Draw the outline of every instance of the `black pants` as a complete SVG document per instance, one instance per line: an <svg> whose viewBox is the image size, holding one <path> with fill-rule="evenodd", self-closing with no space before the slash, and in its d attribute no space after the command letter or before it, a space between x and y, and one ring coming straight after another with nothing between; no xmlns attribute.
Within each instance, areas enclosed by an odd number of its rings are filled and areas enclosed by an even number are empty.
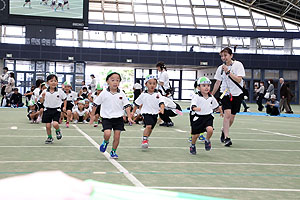
<svg viewBox="0 0 300 200"><path fill-rule="evenodd" d="M266 108L266 113L272 115L272 116L276 116L280 114L279 111L280 110L276 107L272 107L269 105L267 105Z"/></svg>
<svg viewBox="0 0 300 200"><path fill-rule="evenodd" d="M171 122L173 121L169 118L172 117L173 117L177 115L178 114L176 114L171 110L166 110L165 108L164 113L165 114L161 114L161 113L159 114L160 118L166 123Z"/></svg>
<svg viewBox="0 0 300 200"><path fill-rule="evenodd" d="M138 98L141 93L141 90L137 89L135 89L134 92L134 101Z"/></svg>
<svg viewBox="0 0 300 200"><path fill-rule="evenodd" d="M264 107L263 107L262 103L264 95L265 94L260 93L258 96L258 98L256 102L258 106L258 110L261 111L262 111Z"/></svg>
<svg viewBox="0 0 300 200"><path fill-rule="evenodd" d="M5 91L6 86L4 85L1 89L1 95L4 96L5 96L6 92Z"/></svg>

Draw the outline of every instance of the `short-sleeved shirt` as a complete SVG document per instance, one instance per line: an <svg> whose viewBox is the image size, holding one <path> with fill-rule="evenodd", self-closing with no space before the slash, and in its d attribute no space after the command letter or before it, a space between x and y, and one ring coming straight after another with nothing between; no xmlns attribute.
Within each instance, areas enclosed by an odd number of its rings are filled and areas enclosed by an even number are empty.
<svg viewBox="0 0 300 200"><path fill-rule="evenodd" d="M98 97L94 100L94 104L99 105L101 105L100 114L101 117L106 118L110 118L108 119L114 118L118 118L123 116L124 112L123 113L124 108L126 108L130 106L129 100L127 98L124 92L118 89L116 93L111 93L109 88L106 88L108 89L102 91Z"/></svg>
<svg viewBox="0 0 300 200"><path fill-rule="evenodd" d="M55 91L52 93L50 92L50 88L43 90L40 97L45 93L44 103L43 103L45 108L57 108L61 107L62 102L65 100L66 100L67 96L63 90L56 88L55 87Z"/></svg>
<svg viewBox="0 0 300 200"><path fill-rule="evenodd" d="M78 113L79 116L84 116L85 113L89 111L88 110L84 108L81 112L78 108L77 106L73 111L74 114L75 112Z"/></svg>
<svg viewBox="0 0 300 200"><path fill-rule="evenodd" d="M159 82L163 82L164 84L163 86L165 90L168 89L169 89L169 77L167 71L162 71L159 76L158 81ZM163 90L159 84L159 90L160 88L163 92Z"/></svg>
<svg viewBox="0 0 300 200"><path fill-rule="evenodd" d="M232 96L240 96L238 95L242 94L242 90L228 77L224 71L222 74L222 66L221 64L218 68L214 77L217 80L222 81L220 92L223 93L227 87L229 91L224 95L229 95L230 92ZM230 67L229 65L228 68L234 75L243 77L245 76L245 72L244 67L242 63L238 61L233 61L233 63ZM239 84L243 87L243 79Z"/></svg>
<svg viewBox="0 0 300 200"><path fill-rule="evenodd" d="M162 96L159 92L155 90L155 92L151 94L146 90L146 91L141 94L135 101L135 105L139 106L142 105L141 112L141 114L158 114L158 113L160 109L160 104L163 103L164 103Z"/></svg>
<svg viewBox="0 0 300 200"><path fill-rule="evenodd" d="M135 83L133 87L135 90L139 90L142 89L142 85L138 83Z"/></svg>
<svg viewBox="0 0 300 200"><path fill-rule="evenodd" d="M32 101L33 99L36 103L37 101L38 100L40 95L40 90L42 89L38 88L35 88L33 92L32 99Z"/></svg>
<svg viewBox="0 0 300 200"><path fill-rule="evenodd" d="M201 108L201 111L192 111L192 114L197 113L195 114L202 115L208 115L213 113L213 109L217 108L219 105L217 101L213 96L209 94L209 97L207 99L204 97L202 95L199 91L198 94L194 96L191 102L191 108L195 106Z"/></svg>
<svg viewBox="0 0 300 200"><path fill-rule="evenodd" d="M78 95L75 91L71 91L71 89L69 93L67 93L65 92L67 96L67 101L69 101L73 103L74 103L75 100L76 102Z"/></svg>

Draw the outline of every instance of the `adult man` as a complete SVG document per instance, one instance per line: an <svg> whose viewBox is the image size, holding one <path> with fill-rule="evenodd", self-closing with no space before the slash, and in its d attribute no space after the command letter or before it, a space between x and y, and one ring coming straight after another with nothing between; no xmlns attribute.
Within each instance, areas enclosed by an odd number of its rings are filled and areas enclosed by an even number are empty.
<svg viewBox="0 0 300 200"><path fill-rule="evenodd" d="M285 109L286 113L290 113L291 112L288 106L287 100L288 94L288 90L287 86L284 82L284 79L282 78L279 79L280 84L281 88L280 86L280 111L282 111L282 106Z"/></svg>
<svg viewBox="0 0 300 200"><path fill-rule="evenodd" d="M279 103L276 99L276 95L274 94L272 94L269 101L267 101L266 106L266 113L272 116L275 116L280 115L279 107Z"/></svg>

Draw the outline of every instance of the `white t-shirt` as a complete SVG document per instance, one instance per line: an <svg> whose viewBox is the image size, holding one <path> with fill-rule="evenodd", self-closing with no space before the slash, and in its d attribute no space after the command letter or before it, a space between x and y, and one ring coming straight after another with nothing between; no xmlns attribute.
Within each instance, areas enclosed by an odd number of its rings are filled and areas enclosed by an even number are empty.
<svg viewBox="0 0 300 200"><path fill-rule="evenodd" d="M135 83L133 87L133 88L138 90L142 89L142 85L138 83Z"/></svg>
<svg viewBox="0 0 300 200"><path fill-rule="evenodd" d="M77 106L73 111L74 114L75 112L80 116L84 116L86 112L89 112L84 108L81 112L78 108Z"/></svg>
<svg viewBox="0 0 300 200"><path fill-rule="evenodd" d="M56 88L56 89L52 94L49 89L50 88L43 90L43 91L40 96L41 98L43 94L46 93L44 100L44 104L43 102L45 108L60 108L63 101L66 100L67 96L63 90Z"/></svg>
<svg viewBox="0 0 300 200"><path fill-rule="evenodd" d="M232 96L239 96L242 92L242 91L228 76L223 70L223 74L222 72L222 65L221 64L218 68L214 77L217 80L222 81L221 86L220 92L222 93L224 92L226 88L228 88L228 92L224 95L229 95L230 92ZM233 63L230 67L229 65L228 68L234 75L243 77L245 76L245 72L244 67L242 63L238 61L233 61ZM239 84L243 87L243 79ZM222 76L221 74L222 73Z"/></svg>
<svg viewBox="0 0 300 200"><path fill-rule="evenodd" d="M94 93L95 92L96 84L96 78L93 78L90 85L91 87L91 92Z"/></svg>
<svg viewBox="0 0 300 200"><path fill-rule="evenodd" d="M97 105L101 105L100 114L101 117L106 118L110 118L108 119L114 118L118 118L123 116L124 112L123 110L127 107L131 105L130 104L124 92L118 89L118 92L113 94L109 91L109 88L106 88L108 89L102 91L98 97L94 100L94 103Z"/></svg>
<svg viewBox="0 0 300 200"><path fill-rule="evenodd" d="M138 106L142 105L141 112L141 114L158 114L158 113L160 109L160 104L164 102L162 97L161 94L156 91L154 93L150 94L149 95L148 91L145 91L136 99L134 103Z"/></svg>
<svg viewBox="0 0 300 200"><path fill-rule="evenodd" d="M68 93L65 92L67 96L67 101L71 101L73 104L75 100L76 102L78 95L75 91L71 91Z"/></svg>
<svg viewBox="0 0 300 200"><path fill-rule="evenodd" d="M159 76L158 80L159 84L160 82L163 82L164 84L163 86L165 90L169 89L169 77L167 71L166 72L165 70L161 72ZM164 91L160 85L160 83L159 85L159 89L161 89L164 93Z"/></svg>
<svg viewBox="0 0 300 200"><path fill-rule="evenodd" d="M33 101L37 102L40 95L40 90L42 89L38 88L35 88L33 92L33 95L31 96L31 100L35 100Z"/></svg>
<svg viewBox="0 0 300 200"><path fill-rule="evenodd" d="M200 107L201 109L201 111L192 111L192 116L195 113L199 115L206 115L211 114L213 113L213 109L217 108L219 105L217 101L214 97L215 96L209 95L209 97L207 99L202 96L203 95L198 94L196 95L194 95L192 100L191 103L191 109L193 106Z"/></svg>

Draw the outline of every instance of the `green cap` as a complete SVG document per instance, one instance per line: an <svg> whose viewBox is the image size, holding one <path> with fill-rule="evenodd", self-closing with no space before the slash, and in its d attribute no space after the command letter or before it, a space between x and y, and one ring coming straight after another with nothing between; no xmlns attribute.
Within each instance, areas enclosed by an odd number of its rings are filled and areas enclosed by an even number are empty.
<svg viewBox="0 0 300 200"><path fill-rule="evenodd" d="M145 83L147 83L150 79L154 79L157 80L156 76L149 74L151 75L147 75L145 78Z"/></svg>
<svg viewBox="0 0 300 200"><path fill-rule="evenodd" d="M85 101L83 100L78 101L78 105L80 102L81 104L85 104Z"/></svg>
<svg viewBox="0 0 300 200"><path fill-rule="evenodd" d="M206 77L200 77L197 81L197 85L206 84L211 84L211 81Z"/></svg>
<svg viewBox="0 0 300 200"><path fill-rule="evenodd" d="M35 105L35 101L33 100L31 100L28 102L28 106L34 106Z"/></svg>
<svg viewBox="0 0 300 200"><path fill-rule="evenodd" d="M64 86L71 86L71 84L66 81L64 82Z"/></svg>
<svg viewBox="0 0 300 200"><path fill-rule="evenodd" d="M114 74L118 74L120 78L120 82L121 80L121 75L117 72L115 72L111 70L107 73L106 82L109 78L110 77Z"/></svg>
<svg viewBox="0 0 300 200"><path fill-rule="evenodd" d="M103 90L103 86L102 88L99 82L97 85L96 91L97 90Z"/></svg>

